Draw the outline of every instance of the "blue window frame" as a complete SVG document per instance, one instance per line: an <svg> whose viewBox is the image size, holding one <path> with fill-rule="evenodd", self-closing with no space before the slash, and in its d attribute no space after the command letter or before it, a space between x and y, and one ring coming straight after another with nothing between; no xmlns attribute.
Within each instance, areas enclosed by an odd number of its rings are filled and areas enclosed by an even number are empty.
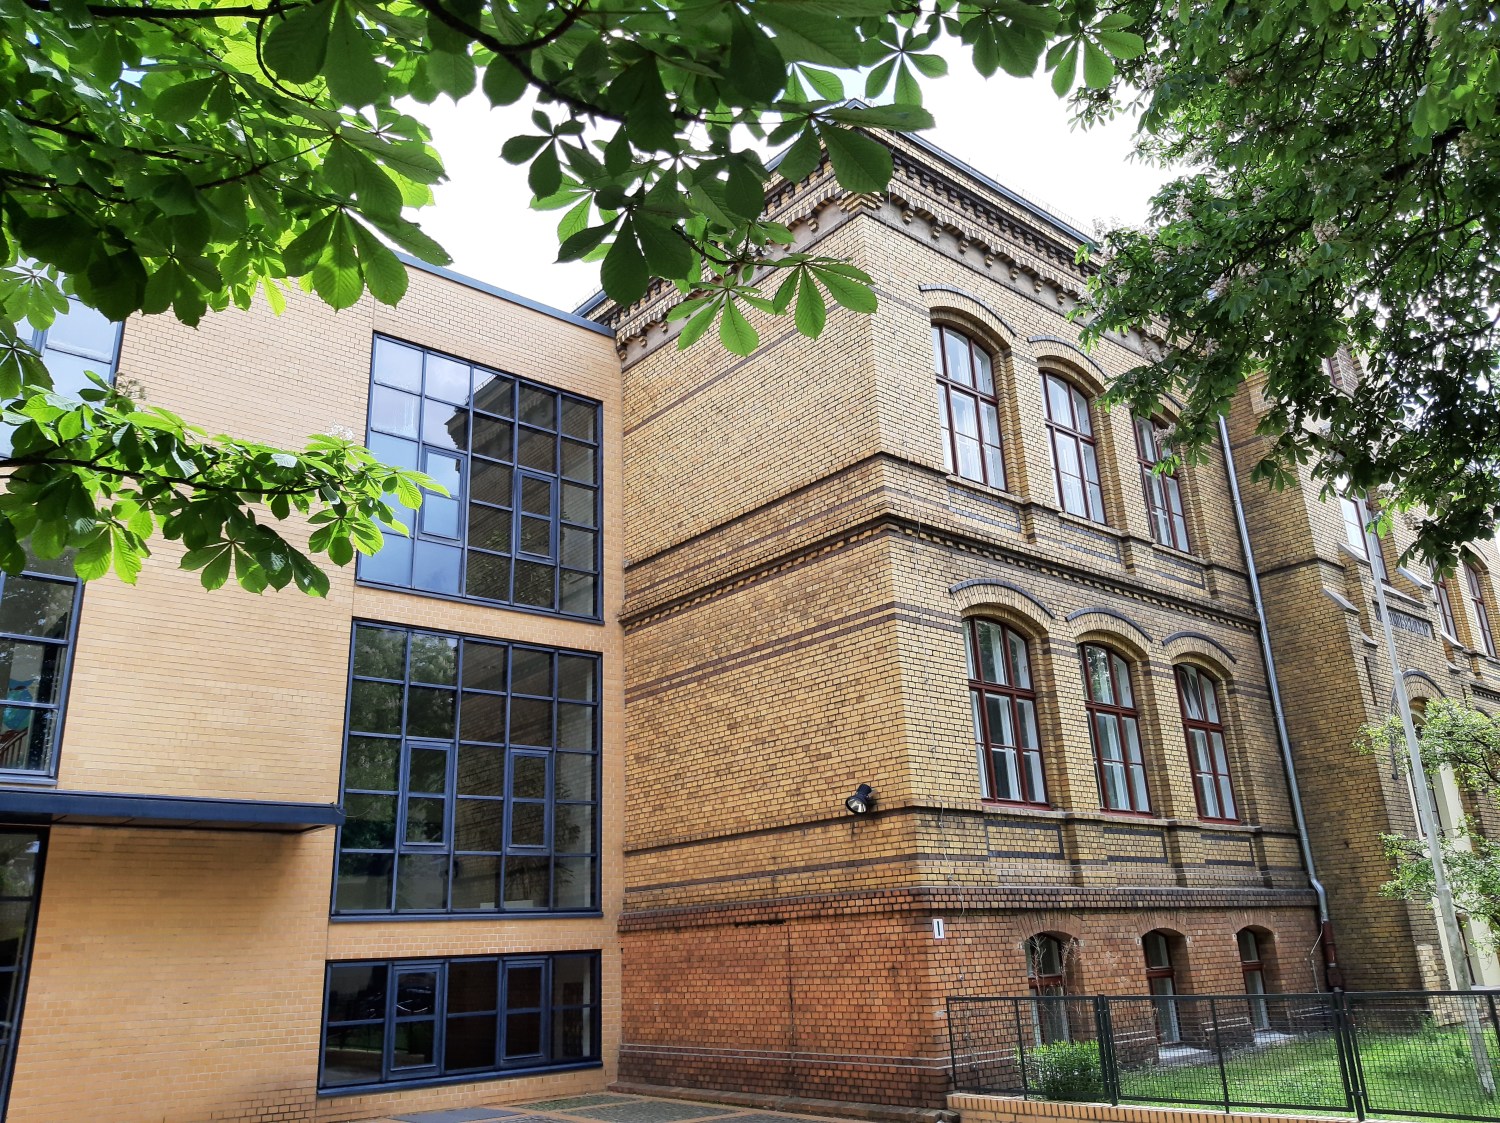
<svg viewBox="0 0 1500 1123"><path fill-rule="evenodd" d="M68 557L43 561L28 556L28 566L22 574L0 576L0 674L4 675L6 694L0 709L0 783L8 779L45 779L55 777L63 714L77 629L79 586Z"/></svg>
<svg viewBox="0 0 1500 1123"><path fill-rule="evenodd" d="M6 829L0 832L0 910L5 918L4 936L0 940L0 1120L5 1116L34 942L36 912L39 899L48 833L44 830Z"/></svg>
<svg viewBox="0 0 1500 1123"><path fill-rule="evenodd" d="M72 397L89 384L84 372L92 371L109 381L113 380L117 367L122 324L108 320L102 313L84 305L75 298L70 298L67 308L59 313L47 329L37 329L26 323L20 324L20 337L40 353L52 379L54 392Z"/></svg>
<svg viewBox="0 0 1500 1123"><path fill-rule="evenodd" d="M470 1080L483 1077L599 1063L599 953L578 953L409 960L330 962L326 970L323 1044L319 1088L325 1091L356 1091L382 1084Z"/></svg>
<svg viewBox="0 0 1500 1123"><path fill-rule="evenodd" d="M367 443L384 463L421 470L443 485L449 495L427 494L419 511L397 510L412 535L389 534L380 553L360 559L359 576L364 581L572 616L598 618L600 611L600 403L386 337L374 339Z"/></svg>
<svg viewBox="0 0 1500 1123"><path fill-rule="evenodd" d="M597 912L599 659L596 654L359 622L354 629L343 787L346 820L339 833L333 912L341 915Z"/></svg>

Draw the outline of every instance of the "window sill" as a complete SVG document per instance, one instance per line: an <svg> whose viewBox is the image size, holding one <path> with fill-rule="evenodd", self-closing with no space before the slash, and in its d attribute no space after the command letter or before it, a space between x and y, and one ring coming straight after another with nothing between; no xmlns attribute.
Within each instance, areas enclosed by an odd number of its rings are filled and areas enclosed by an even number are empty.
<svg viewBox="0 0 1500 1123"><path fill-rule="evenodd" d="M979 802L980 810L990 813L1018 813L1046 818L1055 818L1060 819L1069 816L1071 812L1048 805L1014 802L982 797Z"/></svg>
<svg viewBox="0 0 1500 1123"><path fill-rule="evenodd" d="M538 919L542 920L599 919L604 916L602 910L564 910L492 911L444 913L412 913L330 914L329 923L341 924L466 921L510 922L520 920Z"/></svg>
<svg viewBox="0 0 1500 1123"><path fill-rule="evenodd" d="M1127 537L1123 531L1105 522L1095 520L1060 509L1055 509L1056 516L1061 522L1121 539Z"/></svg>
<svg viewBox="0 0 1500 1123"><path fill-rule="evenodd" d="M57 788L58 781L56 776L20 771L0 771L0 785L20 787Z"/></svg>
<svg viewBox="0 0 1500 1123"><path fill-rule="evenodd" d="M515 1077L567 1072L604 1067L602 1060L596 1059L562 1064L512 1068L503 1070L409 1080L381 1082L317 1089L318 1099L329 1099L349 1096L392 1093L404 1090L472 1083L486 1083Z"/></svg>
<svg viewBox="0 0 1500 1123"><path fill-rule="evenodd" d="M1005 489L996 488L978 481L951 472L946 474L945 478L947 482L989 497L1001 499L1018 505L1025 503L1025 499L1020 495Z"/></svg>
<svg viewBox="0 0 1500 1123"><path fill-rule="evenodd" d="M1180 550L1175 547L1167 546L1151 538L1150 544L1153 551L1159 552L1167 556L1194 563L1201 566L1205 564L1203 558L1189 551Z"/></svg>
<svg viewBox="0 0 1500 1123"><path fill-rule="evenodd" d="M1165 825L1170 821L1148 811L1138 811L1100 807L1097 812L1102 816L1109 818L1116 818L1139 822L1148 822Z"/></svg>

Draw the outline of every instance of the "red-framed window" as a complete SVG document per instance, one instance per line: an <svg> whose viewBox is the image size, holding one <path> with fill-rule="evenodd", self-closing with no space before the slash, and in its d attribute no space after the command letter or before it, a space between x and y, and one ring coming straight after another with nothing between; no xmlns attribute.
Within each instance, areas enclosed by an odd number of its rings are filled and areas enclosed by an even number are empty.
<svg viewBox="0 0 1500 1123"><path fill-rule="evenodd" d="M1139 729L1139 717L1132 691L1129 664L1115 652L1096 644L1084 644L1081 651L1086 688L1086 705L1095 757L1102 807L1108 810L1147 814L1151 811Z"/></svg>
<svg viewBox="0 0 1500 1123"><path fill-rule="evenodd" d="M1194 779L1195 794L1200 818L1221 821L1239 821L1229 770L1225 733L1218 695L1218 685L1213 677L1193 666L1182 664L1176 670L1184 727Z"/></svg>
<svg viewBox="0 0 1500 1123"><path fill-rule="evenodd" d="M1445 634L1456 641L1458 637L1456 621L1446 577L1438 576L1435 583L1436 597L1440 611L1442 624Z"/></svg>
<svg viewBox="0 0 1500 1123"><path fill-rule="evenodd" d="M968 669L973 719L985 797L1001 801L1036 806L1047 806L1028 642L1023 636L997 621L973 618L968 623Z"/></svg>
<svg viewBox="0 0 1500 1123"><path fill-rule="evenodd" d="M1379 539L1370 528L1373 518L1367 502L1361 497L1341 496L1340 503L1347 542L1358 554L1370 562L1374 578L1387 582L1388 576Z"/></svg>
<svg viewBox="0 0 1500 1123"><path fill-rule="evenodd" d="M1162 428L1149 419L1137 418L1135 424L1138 458L1141 466L1143 489L1154 538L1159 544L1185 552L1190 552L1190 546L1180 485L1175 473L1156 472L1156 465L1171 456L1170 449L1164 444Z"/></svg>
<svg viewBox="0 0 1500 1123"><path fill-rule="evenodd" d="M1152 1004L1155 1018L1158 1041L1165 1044L1178 1043L1181 1039L1180 1018L1174 997L1177 993L1175 968L1172 961L1169 935L1160 931L1152 931L1142 939L1146 970L1147 992L1155 997Z"/></svg>
<svg viewBox="0 0 1500 1123"><path fill-rule="evenodd" d="M1238 931L1237 940L1245 993L1250 996L1249 1010L1253 1028L1257 1031L1264 1031L1270 1028L1267 1004L1263 996L1267 993L1262 945L1263 940L1254 930L1246 928Z"/></svg>
<svg viewBox="0 0 1500 1123"><path fill-rule="evenodd" d="M1483 588L1483 580L1479 571L1471 562L1466 561L1462 563L1475 615L1477 635L1486 654L1492 658L1496 657L1496 648Z"/></svg>
<svg viewBox="0 0 1500 1123"><path fill-rule="evenodd" d="M1028 991L1036 999L1052 999L1056 1001L1039 1001L1032 1004L1033 1037L1037 1045L1071 1040L1067 1004L1064 1000L1067 993L1065 980L1066 948L1062 940L1052 935L1035 935L1025 942Z"/></svg>
<svg viewBox="0 0 1500 1123"><path fill-rule="evenodd" d="M1006 486L992 357L975 341L950 327L932 325L933 361L937 381L938 411L942 430L945 470L1000 490Z"/></svg>
<svg viewBox="0 0 1500 1123"><path fill-rule="evenodd" d="M1098 465L1096 443L1093 433L1088 400L1079 390L1058 375L1044 372L1042 376L1048 428L1058 500L1065 511L1101 523L1106 522Z"/></svg>

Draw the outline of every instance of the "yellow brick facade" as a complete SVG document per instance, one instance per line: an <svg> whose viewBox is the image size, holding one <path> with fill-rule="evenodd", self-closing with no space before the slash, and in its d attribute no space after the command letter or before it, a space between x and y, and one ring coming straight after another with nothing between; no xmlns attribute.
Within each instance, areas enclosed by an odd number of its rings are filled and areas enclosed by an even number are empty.
<svg viewBox="0 0 1500 1123"><path fill-rule="evenodd" d="M621 512L619 372L609 336L440 276L412 269L409 295L395 311L367 300L338 314L300 293L280 318L263 308L210 316L195 330L161 317L126 324L118 376L139 385L147 402L171 408L205 429L295 446L336 427L364 434L374 334L405 340L603 402L603 624L357 585L352 567L335 572L328 597L201 590L195 573L179 570L175 545L159 541L135 588L102 579L84 591L58 779L61 791L338 803L353 620L368 620L594 652L601 656L601 908L597 917L330 921L335 830L291 834L58 825L51 829L24 1020L7 1120L40 1123L87 1115L102 1105L117 1120L332 1120L601 1089L611 1080L618 1037L619 969L615 922L621 898L622 664L619 632ZM602 1067L350 1096L317 1095L325 962L545 952L601 951Z"/></svg>
<svg viewBox="0 0 1500 1123"><path fill-rule="evenodd" d="M826 172L772 189L771 213L807 248L848 258L873 276L881 308L868 318L836 309L816 342L762 316L762 348L741 360L712 347L677 351L659 297L604 317L619 331L625 380L627 801L623 1078L648 1083L940 1105L946 1074L945 995L1027 993L1026 940L1047 932L1073 948L1070 990L1144 991L1142 936L1156 929L1174 934L1179 984L1200 993L1242 991L1236 933L1252 926L1274 952L1277 990L1320 986L1317 916L1300 859L1222 455L1181 472L1191 553L1153 542L1131 417L1092 406L1106 524L1061 510L1044 416L1042 372L1059 373L1090 398L1145 354L1140 338L1112 338L1087 355L1064 312L1081 282L1069 233L932 153L897 142L897 178L885 198L847 195ZM1005 622L1028 640L1038 704L1047 807L1019 807L983 799L969 698L964 622L976 616ZM988 488L944 469L933 372L932 325L957 328L993 355L1008 489ZM1151 811L1138 815L1102 810L1079 646L1101 643L1129 660L1145 752ZM1203 822L1198 813L1174 671L1180 663L1202 668L1221 682L1237 822ZM875 788L876 814L852 818L842 801L861 782Z"/></svg>
<svg viewBox="0 0 1500 1123"><path fill-rule="evenodd" d="M335 835L62 824L52 826L7 1121L49 1123L106 1103L116 1121L339 1120L599 1090L613 1081L939 1107L946 1093L946 996L1028 993L1026 941L1045 933L1066 944L1070 993L1144 991L1143 937L1170 932L1180 991L1240 993L1239 931L1257 931L1269 989L1307 992L1323 985L1323 945L1296 834L1222 449L1179 473L1190 551L1154 542L1131 417L1092 406L1105 521L1066 513L1056 494L1041 376L1055 373L1088 397L1153 352L1142 336L1110 337L1086 355L1066 314L1082 285L1073 232L935 151L898 139L892 190L880 197L844 193L824 167L803 182L773 184L769 211L807 248L848 258L874 276L880 311L864 317L834 307L818 341L761 316L762 348L741 360L708 342L680 353L659 290L634 308L598 311L615 336L457 279L419 269L399 310L365 301L339 314L300 294L281 318L262 308L211 316L196 330L158 317L127 324L118 377L205 428L283 444L366 424L372 339L384 334L602 402L603 612L599 623L374 587L338 571L327 598L202 590L163 541L134 589L104 579L84 592L57 784L59 791L331 805L339 800L353 622L370 621L592 652L601 656L601 905L598 916L330 920ZM1346 546L1339 509L1312 486L1274 495L1249 482L1259 445L1252 387L1232 414L1233 440L1321 874L1331 893L1346 976L1354 987L1435 986L1447 978L1430 911L1381 899L1380 831L1411 828L1411 796L1386 759L1353 756L1354 731L1391 706L1367 566ZM318 1094L325 966L329 961L600 951L601 1066L352 1095ZM971 713L966 628L976 617L1001 622L1026 640L1033 671L1046 798L1029 807L984 798ZM1007 487L989 488L944 468L931 345L933 324L963 332L993 356ZM1428 573L1397 569L1390 563L1409 692L1500 705L1500 663L1477 653L1477 617L1457 595L1458 637L1441 638ZM1148 813L1103 809L1079 645L1104 645L1128 663L1144 750ZM1236 814L1222 822L1201 818L1176 678L1185 665L1218 681ZM1495 622L1500 553L1476 546ZM852 817L842 801L862 782L875 788L875 813Z"/></svg>

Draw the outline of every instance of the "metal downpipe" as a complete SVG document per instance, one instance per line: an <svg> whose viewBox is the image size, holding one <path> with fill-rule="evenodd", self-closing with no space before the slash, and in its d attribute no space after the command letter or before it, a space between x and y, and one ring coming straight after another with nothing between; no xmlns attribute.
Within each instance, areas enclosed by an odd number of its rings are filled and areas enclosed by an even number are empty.
<svg viewBox="0 0 1500 1123"><path fill-rule="evenodd" d="M1280 749L1301 853L1310 884L1317 898L1327 985L1334 990L1343 990L1342 973L1338 963L1332 922L1329 910L1326 889L1317 877L1283 706L1258 574L1248 530L1227 424L1222 414L1218 422L1235 520L1246 565L1251 594L1259 626L1260 643Z"/></svg>

